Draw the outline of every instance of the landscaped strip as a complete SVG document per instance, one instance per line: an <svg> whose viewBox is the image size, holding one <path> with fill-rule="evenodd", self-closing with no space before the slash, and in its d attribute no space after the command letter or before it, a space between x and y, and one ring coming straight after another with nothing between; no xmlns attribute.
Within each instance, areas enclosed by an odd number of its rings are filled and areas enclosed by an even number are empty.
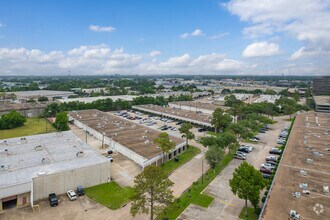
<svg viewBox="0 0 330 220"><path fill-rule="evenodd" d="M189 146L186 151L176 157L178 160L176 161L173 159L169 161L168 161L162 165L161 166L161 167L165 173L166 173L169 175L175 170L192 159L192 158L197 155L202 151L198 148L193 146Z"/></svg>
<svg viewBox="0 0 330 220"><path fill-rule="evenodd" d="M3 139L12 138L25 136L34 135L46 133L46 123L47 125L47 132L55 132L56 130L49 122L42 118L27 118L27 120L24 124L24 126L11 129L3 130L0 131L0 139Z"/></svg>
<svg viewBox="0 0 330 220"><path fill-rule="evenodd" d="M241 212L239 216L240 219L253 220L257 220L259 215L255 213L254 208L248 207L247 206L248 212L248 216L245 216L245 213L246 207L244 207Z"/></svg>
<svg viewBox="0 0 330 220"><path fill-rule="evenodd" d="M214 199L207 195L201 193L226 166L230 163L233 158L233 151L231 154L227 154L221 162L217 164L214 170L210 168L203 177L203 184L202 181L202 177L197 180L199 181L194 182L192 186L188 188L186 192L185 192L170 205L164 209L162 213L156 218L160 220L163 219L176 219L191 203L203 206L203 207L207 207L211 204Z"/></svg>
<svg viewBox="0 0 330 220"><path fill-rule="evenodd" d="M123 188L119 186L116 182L113 181L109 183L106 183L91 187L85 189L85 193L88 197L96 202L101 204L113 210L117 209L121 207L126 203L129 202L131 197L133 193L133 191L131 187L125 187Z"/></svg>

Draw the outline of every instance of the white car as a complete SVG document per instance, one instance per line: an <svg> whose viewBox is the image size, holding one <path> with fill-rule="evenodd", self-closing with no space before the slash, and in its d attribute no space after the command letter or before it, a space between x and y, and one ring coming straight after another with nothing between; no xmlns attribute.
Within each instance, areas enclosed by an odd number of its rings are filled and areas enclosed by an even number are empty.
<svg viewBox="0 0 330 220"><path fill-rule="evenodd" d="M253 148L254 149L252 146L248 145L245 145L243 144L239 146L244 147L245 147L250 151L248 152L252 152Z"/></svg>
<svg viewBox="0 0 330 220"><path fill-rule="evenodd" d="M113 157L109 155L107 155L106 158L111 162L113 162Z"/></svg>
<svg viewBox="0 0 330 220"><path fill-rule="evenodd" d="M265 167L267 169L274 169L275 167L275 166L268 163L263 163L265 164L261 164L261 167Z"/></svg>
<svg viewBox="0 0 330 220"><path fill-rule="evenodd" d="M73 201L77 199L76 193L72 190L68 190L67 193L68 198L69 196L70 201Z"/></svg>
<svg viewBox="0 0 330 220"><path fill-rule="evenodd" d="M250 138L252 139L248 139L253 142L258 142L259 140L255 138Z"/></svg>

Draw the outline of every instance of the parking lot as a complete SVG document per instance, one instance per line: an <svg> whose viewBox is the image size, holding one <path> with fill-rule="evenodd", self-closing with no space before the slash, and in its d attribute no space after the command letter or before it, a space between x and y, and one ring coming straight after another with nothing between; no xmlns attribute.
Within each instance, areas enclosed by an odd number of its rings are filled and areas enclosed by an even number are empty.
<svg viewBox="0 0 330 220"><path fill-rule="evenodd" d="M207 208L203 208L192 204L177 218L181 220L186 219L203 219L208 220L221 219L239 219L238 217L244 205L244 200L240 199L232 193L229 184L229 182L236 167L238 167L242 160L234 159L211 183L204 191L215 198L214 202ZM270 126L270 130L265 133L262 133L256 136L260 138L260 142L255 144L247 143L240 143L243 144L247 144L254 147L253 151L247 155L246 161L255 166L256 169L259 169L261 164L265 162L265 157L269 155L269 151L272 147L277 146L277 138L282 129L290 123L284 119L289 117L278 117L273 119L277 121L277 123Z"/></svg>

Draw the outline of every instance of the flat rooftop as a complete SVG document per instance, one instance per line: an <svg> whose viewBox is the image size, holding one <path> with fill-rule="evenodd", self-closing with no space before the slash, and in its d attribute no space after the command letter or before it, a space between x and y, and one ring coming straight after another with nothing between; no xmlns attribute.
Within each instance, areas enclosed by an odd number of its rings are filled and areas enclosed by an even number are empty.
<svg viewBox="0 0 330 220"><path fill-rule="evenodd" d="M51 174L69 170L76 169L102 163L108 162L107 158L99 154L90 146L84 142L70 131L63 132L60 132L23 137L26 139L15 138L0 140L0 188L17 184L29 182L35 177L46 174ZM83 152L83 155L77 156L77 152Z"/></svg>
<svg viewBox="0 0 330 220"><path fill-rule="evenodd" d="M150 159L162 153L162 152L158 145L153 143L153 138L154 140L158 136L160 132L156 130L137 124L113 115L113 113L107 113L97 110L82 110L80 111L76 111L70 112L70 116L74 118L84 124L100 133L104 133L106 137L113 139L116 142L145 158ZM170 139L176 143L176 145L182 144L184 141L183 139L170 136Z"/></svg>
<svg viewBox="0 0 330 220"><path fill-rule="evenodd" d="M60 99L56 100L62 103L75 102L79 102L90 103L98 100L102 100L110 98L111 99L114 101L116 101L120 99L124 101L133 101L134 97L135 98L139 96L127 95L123 95L119 96L108 96L90 97L78 98Z"/></svg>
<svg viewBox="0 0 330 220"><path fill-rule="evenodd" d="M290 210L295 210L301 215L301 219L329 219L330 215L330 194L323 191L323 186L330 186L330 156L328 148L330 148L330 114L309 112L305 114L300 114L297 116L293 127L280 165L278 169L274 183L262 215L262 219L273 220L275 215L277 219L288 219ZM300 187L300 183L307 183L307 188L310 192L310 195L305 195ZM301 197L296 199L292 194L296 192L301 193ZM311 163L307 163L307 159L313 159ZM303 170L308 175L302 175Z"/></svg>
<svg viewBox="0 0 330 220"><path fill-rule="evenodd" d="M9 103L1 104L0 108L0 112L4 111L17 110L22 110L37 109L41 109L46 108L49 103L48 102L46 103L11 103L13 104Z"/></svg>
<svg viewBox="0 0 330 220"><path fill-rule="evenodd" d="M73 92L67 91L63 91L47 90L38 90L34 91L27 91L11 92L13 93L17 96L57 96L70 94L74 94Z"/></svg>
<svg viewBox="0 0 330 220"><path fill-rule="evenodd" d="M314 99L317 105L330 105L330 96L314 96Z"/></svg>
<svg viewBox="0 0 330 220"><path fill-rule="evenodd" d="M198 113L195 111L184 110L179 108L164 107L156 105L148 104L150 105L143 105L133 106L133 108L139 109L144 111L153 112L151 111L156 112L159 114L165 114L174 118L179 118L183 120L191 121L192 123L196 122L197 123L204 124L210 127L212 127L211 123L212 115L204 113Z"/></svg>
<svg viewBox="0 0 330 220"><path fill-rule="evenodd" d="M223 108L223 106L216 105L211 103L204 102L196 100L197 101L185 101L173 102L170 104L174 104L179 106L181 105L191 107L193 112L195 107L199 108L204 109L205 109L213 111L218 108Z"/></svg>

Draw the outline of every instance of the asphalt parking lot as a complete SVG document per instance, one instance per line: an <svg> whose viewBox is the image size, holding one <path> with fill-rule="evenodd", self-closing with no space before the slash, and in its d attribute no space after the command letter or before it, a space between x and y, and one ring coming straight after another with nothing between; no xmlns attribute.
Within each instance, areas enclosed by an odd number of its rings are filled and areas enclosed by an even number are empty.
<svg viewBox="0 0 330 220"><path fill-rule="evenodd" d="M229 181L232 177L232 174L242 161L240 160L234 159L210 184L204 191L206 193L214 197L215 199L213 203L207 208L205 208L191 204L187 208L179 217L180 220L187 219L203 219L208 220L221 219L239 219L238 217L244 205L244 201L235 196L230 190ZM269 154L269 150L273 147L277 145L277 137L280 132L289 122L285 121L286 117L279 117L273 119L279 122L275 124L270 126L272 128L264 134L259 134L258 137L262 140L258 143L254 144L247 143L255 148L253 151L247 155L247 162L255 166L256 170L260 168L260 164L265 162L265 157Z"/></svg>

